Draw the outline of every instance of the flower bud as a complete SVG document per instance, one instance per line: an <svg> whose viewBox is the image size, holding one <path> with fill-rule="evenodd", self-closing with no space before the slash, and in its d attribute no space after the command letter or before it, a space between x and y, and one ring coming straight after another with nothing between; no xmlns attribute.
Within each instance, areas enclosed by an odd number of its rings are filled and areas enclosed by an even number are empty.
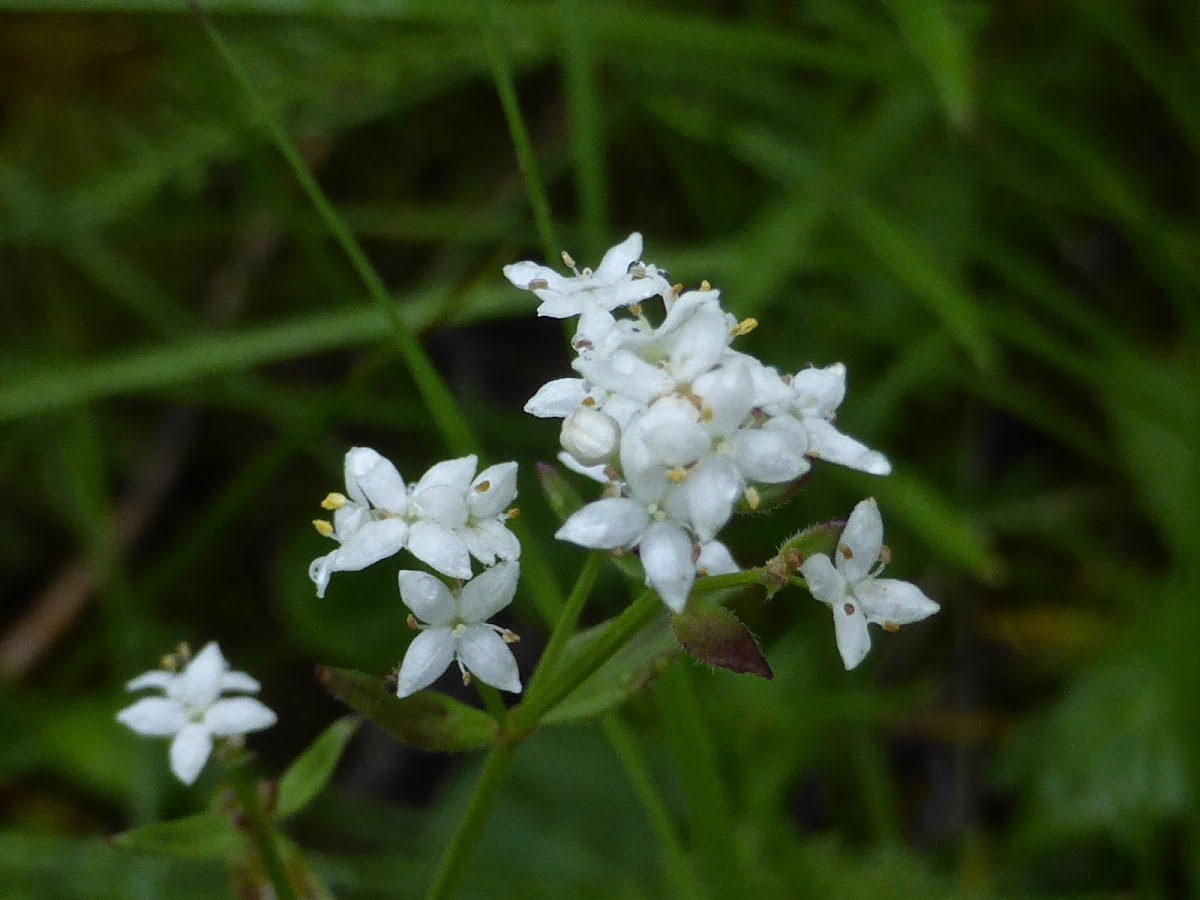
<svg viewBox="0 0 1200 900"><path fill-rule="evenodd" d="M565 418L562 425L560 440L564 449L584 465L598 465L609 461L617 450L620 440L620 427L614 419L606 414L590 408L581 408Z"/></svg>

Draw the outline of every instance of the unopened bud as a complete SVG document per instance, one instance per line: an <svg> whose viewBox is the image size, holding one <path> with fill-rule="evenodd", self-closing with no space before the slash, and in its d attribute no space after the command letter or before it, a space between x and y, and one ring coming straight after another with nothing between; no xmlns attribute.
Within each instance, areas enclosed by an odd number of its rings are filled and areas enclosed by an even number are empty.
<svg viewBox="0 0 1200 900"><path fill-rule="evenodd" d="M598 465L607 462L615 453L620 441L620 427L613 418L592 408L581 408L564 419L559 439L564 449L583 465Z"/></svg>

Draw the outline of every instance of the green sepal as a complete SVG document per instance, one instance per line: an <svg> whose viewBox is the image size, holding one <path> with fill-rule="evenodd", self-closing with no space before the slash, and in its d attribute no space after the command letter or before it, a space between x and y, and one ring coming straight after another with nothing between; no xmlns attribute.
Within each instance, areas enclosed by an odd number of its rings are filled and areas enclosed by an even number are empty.
<svg viewBox="0 0 1200 900"><path fill-rule="evenodd" d="M275 814L276 819L283 819L296 814L308 806L325 789L349 740L357 730L362 720L357 717L343 717L325 729L309 747L289 766L279 780Z"/></svg>
<svg viewBox="0 0 1200 900"><path fill-rule="evenodd" d="M773 673L750 630L730 611L720 606L693 598L683 612L671 616L672 629L679 643L688 654L706 665L740 674L753 674L768 680L773 679Z"/></svg>
<svg viewBox="0 0 1200 900"><path fill-rule="evenodd" d="M561 723L591 719L619 705L646 686L664 670L679 651L679 645L672 635L665 616L660 616L644 628L606 662L546 714L542 721L548 723ZM610 624L603 622L576 635L567 644L560 667L579 653Z"/></svg>
<svg viewBox="0 0 1200 900"><path fill-rule="evenodd" d="M117 834L109 839L110 846L122 850L159 856L201 859L231 859L239 847L242 837L229 814L213 812L204 812L173 820L152 823Z"/></svg>
<svg viewBox="0 0 1200 900"><path fill-rule="evenodd" d="M809 526L797 532L780 544L777 555L764 564L767 575L766 584L768 601L783 587L787 585L791 577L795 575L805 560L816 554L824 554L833 558L841 535L847 523L843 520L832 520Z"/></svg>
<svg viewBox="0 0 1200 900"><path fill-rule="evenodd" d="M381 679L362 672L330 667L318 667L317 677L322 686L332 695L379 726L400 741L428 750L455 752L486 747L493 743L497 733L496 721L483 712L437 692L425 691L403 699L397 697Z"/></svg>

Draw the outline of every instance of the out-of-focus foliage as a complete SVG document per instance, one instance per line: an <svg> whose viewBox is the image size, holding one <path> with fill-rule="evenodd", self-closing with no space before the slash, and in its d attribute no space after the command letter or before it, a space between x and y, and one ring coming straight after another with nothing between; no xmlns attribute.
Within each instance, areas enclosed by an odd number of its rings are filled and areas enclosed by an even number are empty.
<svg viewBox="0 0 1200 900"><path fill-rule="evenodd" d="M554 725L523 747L469 872L463 897L687 897L691 888L771 897L1182 896L1200 893L1199 697L1200 505L1199 13L1190 4L1085 0L1055 4L882 0L591 3L491 3L549 190L560 238L582 265L633 228L646 234L648 258L688 285L709 278L735 313L761 321L744 344L782 370L843 360L852 376L844 424L897 466L884 481L821 467L789 506L734 525L731 544L743 564L760 564L801 526L845 516L861 496L879 499L897 576L919 583L943 605L938 618L879 640L864 669L842 672L826 608L794 590L734 603L776 673L772 682L678 663L602 725ZM214 897L231 884L221 866L202 860L160 861L117 852L103 838L145 823L204 811L213 773L188 792L169 780L165 750L115 726L121 684L181 641L219 640L235 667L255 672L281 724L252 740L264 773L280 774L340 712L313 680L315 663L387 673L410 638L392 573L374 570L342 578L317 602L303 573L323 544L308 526L351 444L373 445L413 473L444 457L387 329L182 0L0 0L0 439L2 610L0 622L0 886L12 898ZM561 331L501 280L502 263L542 256L480 39L477 3L211 0L209 9L394 292L496 460L522 461L522 514L566 584L583 555L549 540L556 518L540 497L531 463L553 454L556 425L522 415L524 399L568 364ZM419 897L463 807L475 758L422 755L365 728L351 742L331 786L288 826L308 862L338 897ZM685 849L673 848L647 810L624 737L661 784ZM525 592L512 613L523 672L531 670L545 627ZM610 615L626 603L623 578L607 576L588 616ZM726 841L742 867L723 873L710 862ZM724 808L733 827L714 834L711 813Z"/></svg>

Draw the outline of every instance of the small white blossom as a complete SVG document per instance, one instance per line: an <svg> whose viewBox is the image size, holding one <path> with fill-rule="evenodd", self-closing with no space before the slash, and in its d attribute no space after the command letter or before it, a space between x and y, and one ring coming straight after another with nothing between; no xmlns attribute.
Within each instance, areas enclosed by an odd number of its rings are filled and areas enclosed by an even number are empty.
<svg viewBox="0 0 1200 900"><path fill-rule="evenodd" d="M802 435L807 444L807 454L812 457L876 475L888 475L891 471L891 465L884 455L870 449L858 441L838 431L832 423L846 392L846 368L840 362L824 368L807 368L794 375L791 380L792 396L788 405L788 415L780 417L780 424L792 426L796 435Z"/></svg>
<svg viewBox="0 0 1200 900"><path fill-rule="evenodd" d="M549 267L526 261L504 266L504 274L516 287L532 291L542 302L537 311L539 316L559 319L580 316L576 339L590 343L603 337L615 322L610 310L637 303L654 296L669 293L670 285L654 266L641 263L642 236L635 232L624 241L608 250L596 270L576 270L573 277L564 276ZM564 261L574 270L574 263L564 253Z"/></svg>
<svg viewBox="0 0 1200 900"><path fill-rule="evenodd" d="M128 682L125 689L133 691L149 688L162 689L164 696L143 698L118 713L116 720L142 736L173 737L169 754L172 771L183 784L193 784L210 755L214 738L241 735L271 727L276 721L276 714L253 697L221 697L222 692L256 693L260 687L258 682L243 672L231 671L217 644L208 643L178 674L162 670L149 671Z"/></svg>
<svg viewBox="0 0 1200 900"><path fill-rule="evenodd" d="M834 617L836 641L846 669L853 669L864 659L870 648L869 623L879 624L891 632L902 625L919 621L937 612L940 607L913 584L899 580L878 578L883 566L876 566L883 551L883 525L875 499L867 499L856 505L849 518L839 541L834 562L825 554L816 554L805 560L800 569L809 590L815 598L829 605Z"/></svg>
<svg viewBox="0 0 1200 900"><path fill-rule="evenodd" d="M420 632L409 646L399 670L397 694L401 698L409 696L434 682L453 662L457 662L466 682L468 672L483 682L506 691L520 692L522 687L516 660L508 645L515 635L485 621L510 604L515 594L519 575L519 563L502 561L452 592L440 579L421 571L403 570L398 574L402 601L415 614Z"/></svg>

